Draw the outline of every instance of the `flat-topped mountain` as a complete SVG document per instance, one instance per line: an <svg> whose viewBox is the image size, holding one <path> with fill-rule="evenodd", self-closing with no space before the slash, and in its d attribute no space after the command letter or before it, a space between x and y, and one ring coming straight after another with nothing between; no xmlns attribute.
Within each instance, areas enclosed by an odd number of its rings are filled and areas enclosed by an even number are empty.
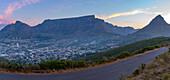
<svg viewBox="0 0 170 80"><path fill-rule="evenodd" d="M112 25L108 23L103 20L96 18L95 19L95 15L88 15L90 16L86 16L71 18L58 19L50 20L51 19L46 20L41 24L31 27L28 25L19 21L15 21L17 22L14 24L7 25L5 28L0 31L0 37L3 38L12 38L16 37L25 38L42 38L46 37L51 38L65 38L82 37L119 37L119 36L128 34L132 32L135 32L136 30L132 28L130 29L130 27L124 28L119 27L115 26ZM127 29L126 31L123 29ZM122 32L121 30L122 28ZM129 28L130 30L128 30Z"/></svg>
<svg viewBox="0 0 170 80"><path fill-rule="evenodd" d="M170 36L170 26L164 19L161 15L159 15L155 17L147 26L142 29L138 31L123 38L124 40L128 41L132 41L132 42L145 39L150 38L161 36Z"/></svg>
<svg viewBox="0 0 170 80"><path fill-rule="evenodd" d="M89 15L91 16L86 16L74 18L59 19L53 20L45 20L43 23L36 26L35 27L36 30L40 30L39 31L42 35L40 36L47 35L52 36L54 36L49 34L54 34L58 37L104 37L111 36L115 37L113 36L118 36L118 34L111 32L110 31L107 27L107 25L103 20L95 18L95 16L93 15Z"/></svg>

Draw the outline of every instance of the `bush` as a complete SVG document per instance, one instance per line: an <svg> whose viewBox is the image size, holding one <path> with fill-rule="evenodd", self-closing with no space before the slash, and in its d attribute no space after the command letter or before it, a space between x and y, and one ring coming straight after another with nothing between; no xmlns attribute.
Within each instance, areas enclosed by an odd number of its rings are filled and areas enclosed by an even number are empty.
<svg viewBox="0 0 170 80"><path fill-rule="evenodd" d="M140 69L136 69L132 74L135 76L139 74L140 74Z"/></svg>
<svg viewBox="0 0 170 80"><path fill-rule="evenodd" d="M157 48L158 48L162 47L157 45L155 46L149 46L139 50L137 50L132 54L138 54L143 53L147 51L153 50Z"/></svg>
<svg viewBox="0 0 170 80"><path fill-rule="evenodd" d="M164 76L164 80L166 80L170 79L170 74L165 74Z"/></svg>
<svg viewBox="0 0 170 80"><path fill-rule="evenodd" d="M129 52L125 51L126 52L121 52L118 56L117 54L117 58L121 59L127 57L131 56L131 54Z"/></svg>
<svg viewBox="0 0 170 80"><path fill-rule="evenodd" d="M146 66L146 64L141 64L141 69L144 70Z"/></svg>

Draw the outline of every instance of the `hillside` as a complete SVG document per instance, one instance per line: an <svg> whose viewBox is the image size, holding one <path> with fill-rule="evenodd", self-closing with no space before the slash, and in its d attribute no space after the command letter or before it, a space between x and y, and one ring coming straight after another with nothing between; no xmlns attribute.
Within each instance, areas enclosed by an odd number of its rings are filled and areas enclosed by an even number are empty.
<svg viewBox="0 0 170 80"><path fill-rule="evenodd" d="M169 34L170 30L170 26L164 19L161 15L159 15L155 17L147 26L136 32L132 34L126 36L120 39L122 40L129 43L132 42L133 42L146 39L157 37L162 36L167 36L165 37L170 36L170 32Z"/></svg>
<svg viewBox="0 0 170 80"><path fill-rule="evenodd" d="M145 64L142 65L141 68L135 70L126 80L169 80L170 78L170 65L169 67L170 63L170 52L166 52L168 53L165 53L155 58L155 60L149 64L145 66Z"/></svg>
<svg viewBox="0 0 170 80"><path fill-rule="evenodd" d="M0 30L1 30L8 24L0 24Z"/></svg>
<svg viewBox="0 0 170 80"><path fill-rule="evenodd" d="M127 51L131 53L135 51L143 48L149 46L164 44L169 44L170 42L170 37L156 37L158 38L154 38L140 41L126 45L119 47L111 49L106 51L94 53L89 53L85 54L88 55L83 57L77 58L74 59L76 60L91 60L102 59L104 57L111 57L116 55L124 51Z"/></svg>
<svg viewBox="0 0 170 80"><path fill-rule="evenodd" d="M113 25L108 23L101 19L95 18L95 15L89 15L87 16L78 17L70 18L59 19L49 20L51 19L46 20L42 23L38 25L32 27L28 25L27 24L20 21L16 21L16 22L17 23L8 25L0 31L0 37L3 38L13 38L17 37L22 38L68 38L91 37L111 37L116 38L121 36L124 35L130 34L137 31L136 29L129 27L122 28L122 27L113 26Z"/></svg>

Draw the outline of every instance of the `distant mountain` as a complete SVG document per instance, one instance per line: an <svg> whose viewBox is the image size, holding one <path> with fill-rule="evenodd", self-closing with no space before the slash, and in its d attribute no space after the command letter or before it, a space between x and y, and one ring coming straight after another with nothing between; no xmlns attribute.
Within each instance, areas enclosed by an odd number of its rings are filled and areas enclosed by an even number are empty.
<svg viewBox="0 0 170 80"><path fill-rule="evenodd" d="M161 15L159 15L155 17L147 26L140 30L134 33L122 38L122 40L129 41L127 42L132 42L140 40L142 40L155 37L161 36L165 36L166 37L170 36L170 26L164 19Z"/></svg>
<svg viewBox="0 0 170 80"><path fill-rule="evenodd" d="M134 33L138 31L139 30L141 29L135 29L132 27L127 26L129 27L120 27L116 25L115 26L111 24L108 23L108 29L109 29L115 33L123 35L126 35Z"/></svg>
<svg viewBox="0 0 170 80"><path fill-rule="evenodd" d="M45 20L43 23L33 27L31 27L28 25L19 21L15 21L17 22L14 24L7 25L5 28L0 31L0 37L5 38L21 37L22 38L42 38L46 37L51 38L63 38L80 37L117 37L121 35L111 32L107 27L107 25L103 20L95 18L94 14L89 16L87 16L72 18L61 19L51 20Z"/></svg>
<svg viewBox="0 0 170 80"><path fill-rule="evenodd" d="M119 36L130 34L136 31L136 30L130 27L124 27L126 28L114 26L113 25L108 23L103 20L97 18L96 19L94 15L88 15L90 16L85 16L72 18L68 18L51 20L50 19L46 20L41 24L31 27L28 25L19 21L15 21L17 22L14 24L7 25L5 28L0 31L0 37L3 38L12 38L16 37L25 38L65 38L82 37L114 37L112 38L121 37Z"/></svg>
<svg viewBox="0 0 170 80"><path fill-rule="evenodd" d="M8 24L0 24L0 30L1 30Z"/></svg>

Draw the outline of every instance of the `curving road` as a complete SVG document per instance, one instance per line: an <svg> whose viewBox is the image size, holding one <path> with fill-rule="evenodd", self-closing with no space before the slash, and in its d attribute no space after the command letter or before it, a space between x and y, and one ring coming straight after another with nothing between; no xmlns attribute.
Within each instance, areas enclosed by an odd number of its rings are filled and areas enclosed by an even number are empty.
<svg viewBox="0 0 170 80"><path fill-rule="evenodd" d="M141 65L141 63L143 63L147 64L152 61L153 61L155 57L163 53L168 51L168 47L167 47L157 50L153 51L146 54L131 58L117 63L112 64L105 66L94 68L86 70L79 71L66 73L59 74L45 75L22 75L10 74L6 74L0 73L0 80L118 80L119 77L121 73L125 75L126 76L130 75L133 71Z"/></svg>

